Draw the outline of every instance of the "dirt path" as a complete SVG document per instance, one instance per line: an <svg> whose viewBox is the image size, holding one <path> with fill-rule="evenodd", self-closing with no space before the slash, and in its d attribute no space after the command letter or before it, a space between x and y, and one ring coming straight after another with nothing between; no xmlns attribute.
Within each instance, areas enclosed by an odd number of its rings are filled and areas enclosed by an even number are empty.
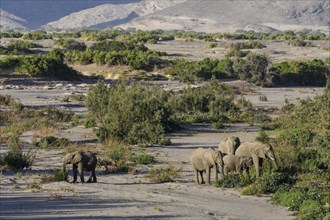
<svg viewBox="0 0 330 220"><path fill-rule="evenodd" d="M38 155L39 163L34 164L33 171L25 171L20 179L9 173L4 173L1 178L1 198L0 202L1 212L0 217L6 219L56 219L60 218L71 219L103 218L118 219L225 219L229 217L236 219L292 219L291 213L286 208L270 204L269 197L240 196L237 190L221 189L206 185L197 185L193 182L194 176L189 160L191 152L194 148L203 147L215 147L220 140L230 135L239 135L243 141L252 140L257 131L253 128L242 124L236 127L232 127L227 131L231 133L220 132L204 125L197 125L187 127L172 137L172 145L163 147L148 147L149 151L156 155L159 163L169 163L182 170L181 175L176 182L159 184L151 183L145 177L147 166L140 166L136 175L130 174L110 174L106 175L99 173L97 184L72 184L64 182L44 184L38 192L32 192L24 189L26 183L33 181L31 173L43 173L42 169L47 170L60 169L61 165L59 152L42 152ZM13 184L20 185L21 189L13 189ZM52 155L50 159L46 160L48 155Z"/></svg>

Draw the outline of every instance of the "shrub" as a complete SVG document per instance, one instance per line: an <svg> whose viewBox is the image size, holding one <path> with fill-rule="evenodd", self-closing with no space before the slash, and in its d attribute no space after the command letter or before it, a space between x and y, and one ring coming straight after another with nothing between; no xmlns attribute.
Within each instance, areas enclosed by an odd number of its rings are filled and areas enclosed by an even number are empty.
<svg viewBox="0 0 330 220"><path fill-rule="evenodd" d="M40 148L44 149L48 149L64 147L68 145L69 141L68 139L64 138L57 138L53 136L47 136L40 139L35 145Z"/></svg>
<svg viewBox="0 0 330 220"><path fill-rule="evenodd" d="M67 181L68 179L68 171L56 170L54 174L54 181Z"/></svg>
<svg viewBox="0 0 330 220"><path fill-rule="evenodd" d="M298 47L310 47L312 46L311 42L307 41L307 42L303 40L299 39L290 39L292 40L288 40L283 43L286 45L288 45Z"/></svg>
<svg viewBox="0 0 330 220"><path fill-rule="evenodd" d="M231 188L241 187L240 174L236 173L229 173L229 174L225 176L221 179L215 182L215 185L216 187Z"/></svg>
<svg viewBox="0 0 330 220"><path fill-rule="evenodd" d="M99 166L103 166L104 167L106 172L113 173L126 173L128 172L130 168L128 164L128 163L132 157L132 155L131 148L125 145L119 144L120 145L113 146L110 150L106 151L104 155L104 159L99 161Z"/></svg>
<svg viewBox="0 0 330 220"><path fill-rule="evenodd" d="M48 32L44 31L38 30L40 31L36 31L25 33L22 38L24 39L31 40L38 40L47 39L51 39L51 36L46 33Z"/></svg>
<svg viewBox="0 0 330 220"><path fill-rule="evenodd" d="M64 49L68 50L72 50L85 51L87 47L85 43L84 42L80 42L76 40L72 39L65 39L61 38L61 39L55 41L54 44L59 46L63 48Z"/></svg>
<svg viewBox="0 0 330 220"><path fill-rule="evenodd" d="M310 61L287 61L275 64L273 66L278 73L281 79L281 85L294 85L315 86L325 86L326 84L327 78L330 74L327 66L324 61L318 60L314 60Z"/></svg>
<svg viewBox="0 0 330 220"><path fill-rule="evenodd" d="M156 168L152 169L148 175L147 174L147 178L149 178L151 182L163 183L164 182L173 182L175 178L178 178L179 176L179 172L182 170L176 168L172 165L166 165L168 166Z"/></svg>
<svg viewBox="0 0 330 220"><path fill-rule="evenodd" d="M104 83L99 83L90 89L86 101L87 108L94 115L97 122L101 122L96 131L97 135L101 141L105 141L111 138L126 141L132 144L163 144L168 142L165 137L165 132L171 130L173 126L173 123L170 118L172 110L167 107L168 93L162 90L158 87L143 87L137 84L134 84L130 87L126 87L123 84L113 85L108 89Z"/></svg>
<svg viewBox="0 0 330 220"><path fill-rule="evenodd" d="M154 156L146 154L141 154L133 157L133 161L139 164L146 164L144 165L155 163L155 159Z"/></svg>
<svg viewBox="0 0 330 220"><path fill-rule="evenodd" d="M252 184L247 186L242 189L241 194L246 195L257 195L265 193L273 193L277 191L280 187L282 184L290 182L290 178L289 178L288 174L279 172L273 172L267 171L253 183Z"/></svg>
<svg viewBox="0 0 330 220"><path fill-rule="evenodd" d="M33 48L38 48L42 47L41 45L27 41L17 40L12 41L6 46L8 47L4 47L0 46L0 54L7 55L19 55L33 53L30 49Z"/></svg>
<svg viewBox="0 0 330 220"><path fill-rule="evenodd" d="M18 136L13 136L13 137L9 139L8 143L9 151L5 155L3 158L3 164L9 168L9 169L20 170L24 169L25 168L29 168L33 163L33 161L35 157L35 153L31 152L31 148L28 152L24 153L21 148Z"/></svg>
<svg viewBox="0 0 330 220"><path fill-rule="evenodd" d="M262 101L266 102L267 100L268 102L267 96L263 95L261 95L260 97L259 95L259 100Z"/></svg>
<svg viewBox="0 0 330 220"><path fill-rule="evenodd" d="M75 80L79 79L77 72L70 67L65 64L63 58L63 54L56 50L55 50L50 52L50 53L46 55L28 56L21 57L19 61L18 66L16 66L16 70L21 73L25 73L31 76L37 76L57 78L67 80Z"/></svg>
<svg viewBox="0 0 330 220"><path fill-rule="evenodd" d="M246 58L247 59L236 59L233 64L233 68L238 77L242 80L245 80L253 82L259 85L267 86L272 84L273 83L269 80L271 76L269 71L270 63L269 57L265 55L264 55L249 53Z"/></svg>

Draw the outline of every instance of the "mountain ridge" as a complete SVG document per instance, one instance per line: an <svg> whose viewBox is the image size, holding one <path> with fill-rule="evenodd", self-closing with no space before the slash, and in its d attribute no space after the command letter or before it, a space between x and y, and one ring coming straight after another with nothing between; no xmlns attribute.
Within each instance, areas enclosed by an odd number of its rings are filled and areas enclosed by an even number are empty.
<svg viewBox="0 0 330 220"><path fill-rule="evenodd" d="M90 1L92 0L58 1L50 4L48 10L41 10L45 5L47 1L40 1L28 12L19 8L27 5L14 4L19 0L2 0L1 7L1 22L0 27L3 29L18 29L22 30L29 29L63 30L82 29L95 29L114 28L131 29L152 30L156 29L171 30L179 30L203 32L226 32L249 31L270 32L288 30L309 30L329 32L330 20L330 2L327 0L303 1L291 0L284 1L276 0L261 0L247 1L237 0L233 1L195 0L107 0Z"/></svg>

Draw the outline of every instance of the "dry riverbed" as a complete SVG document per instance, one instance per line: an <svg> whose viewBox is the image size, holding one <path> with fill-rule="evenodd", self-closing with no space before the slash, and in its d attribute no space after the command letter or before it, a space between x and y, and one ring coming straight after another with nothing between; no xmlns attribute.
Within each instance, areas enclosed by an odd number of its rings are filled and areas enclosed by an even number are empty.
<svg viewBox="0 0 330 220"><path fill-rule="evenodd" d="M54 150L48 151L39 150L31 170L25 170L19 174L7 171L3 172L0 177L0 219L7 219L135 219L270 219L293 219L292 213L284 207L274 205L270 203L270 195L264 195L260 197L248 196L241 196L238 189L223 189L205 185L197 185L193 182L194 176L190 163L190 155L193 149L200 147L216 147L219 142L229 136L235 135L240 137L242 141L252 141L260 129L244 124L236 124L220 130L212 129L209 125L197 124L188 126L176 133L171 135L172 144L168 146L145 148L148 152L156 157L157 164L149 166L143 165L138 165L132 174L105 174L98 170L98 183L92 184L72 184L65 182L55 182L42 184L40 188L27 189L29 184L45 173L51 173L61 168L61 162L62 152ZM86 110L80 102L72 100L68 102L66 97L76 94L86 94L90 83L45 82L41 80L21 81L9 80L0 84L0 95L9 94L30 108L38 108L43 106L52 105L76 112L85 112ZM286 99L293 102L322 93L323 88L260 88L241 81L232 81L227 83L250 88L251 93L246 93L244 96L257 106L272 107L281 107ZM152 167L161 166L168 163L181 169L181 176L171 183L152 183L145 176ZM76 140L94 140L91 130L80 127L68 130L60 131L56 135ZM168 89L175 89L183 85L177 82L159 82ZM32 135L26 134L22 139L29 143ZM267 101L260 101L258 96L267 95ZM0 153L4 153L8 147L2 144Z"/></svg>

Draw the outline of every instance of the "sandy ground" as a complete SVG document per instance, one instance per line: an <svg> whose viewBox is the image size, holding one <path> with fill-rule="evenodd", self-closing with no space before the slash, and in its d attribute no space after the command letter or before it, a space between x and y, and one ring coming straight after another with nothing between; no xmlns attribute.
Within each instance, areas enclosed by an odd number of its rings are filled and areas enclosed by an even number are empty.
<svg viewBox="0 0 330 220"><path fill-rule="evenodd" d="M156 44L147 44L148 48L153 50L160 51L168 53L169 59L178 58L182 58L190 60L201 60L207 57L213 59L224 59L226 54L230 49L226 48L220 46L221 43L227 43L232 41L228 40L218 42L219 46L211 49L209 48L210 42L206 42L199 40L195 40L195 39L191 42L187 42L182 39L177 39L173 41L166 41L160 42ZM260 49L255 49L249 50L255 53L265 54L269 56L273 63L291 60L301 60L324 59L329 58L329 52L323 48L330 46L328 41L312 41L312 47L296 47L285 45L284 41L274 40L268 40L266 41L259 41L267 47ZM234 42L239 42L235 40Z"/></svg>
<svg viewBox="0 0 330 220"><path fill-rule="evenodd" d="M126 219L264 219L277 220L293 219L292 213L287 208L270 204L270 195L258 197L250 196L241 196L238 189L223 189L205 185L197 185L193 182L194 176L190 163L190 156L193 149L200 147L216 147L219 142L229 136L236 135L240 137L242 141L253 141L259 129L245 124L236 124L220 130L212 129L209 125L197 124L185 128L171 136L172 145L160 147L147 147L148 152L156 156L157 164L151 166L141 165L137 166L134 174L105 174L98 170L98 183L90 184L72 184L65 182L48 183L41 185L41 189L35 190L26 190L27 183L31 182L44 173L51 173L61 168L61 159L62 155L60 151L39 151L31 170L25 170L19 175L9 172L3 172L0 178L0 219ZM86 94L88 87L88 83L70 84L62 82L44 82L38 81L21 83L14 80L3 82L0 88L0 94L9 94L31 108L53 105L76 112L82 112L86 111L83 105L75 101L63 102L63 98L73 93ZM273 88L269 89L252 86L253 94L244 95L256 105L281 107L285 98L296 103L298 98L312 97L323 92L321 88ZM145 176L149 169L156 166L162 166L169 163L181 169L181 176L171 183L152 183ZM72 141L89 137L90 130L77 128L59 132L58 136L69 137ZM181 86L178 82L172 82L162 86L169 88ZM227 82L227 83L243 86L250 86L252 85L239 81ZM258 98L262 93L268 97L268 102L261 102ZM0 153L6 152L6 146L2 145Z"/></svg>

